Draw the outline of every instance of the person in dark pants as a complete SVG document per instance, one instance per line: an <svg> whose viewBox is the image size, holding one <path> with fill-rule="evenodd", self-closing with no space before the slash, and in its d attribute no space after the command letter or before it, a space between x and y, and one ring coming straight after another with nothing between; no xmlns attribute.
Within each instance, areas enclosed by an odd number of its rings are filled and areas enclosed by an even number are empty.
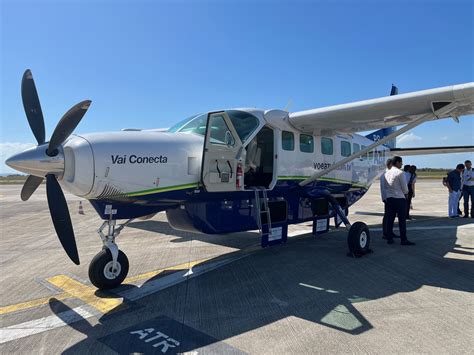
<svg viewBox="0 0 474 355"><path fill-rule="evenodd" d="M462 179L463 183L462 189L462 193L464 201L464 218L469 218L469 198L471 201L471 205L470 214L471 218L474 218L474 172L472 168L472 164L470 160L466 160L464 164L465 164L465 169L463 173Z"/></svg>
<svg viewBox="0 0 474 355"><path fill-rule="evenodd" d="M387 226L387 209L386 198L387 200L386 193L386 184L385 173L391 169L392 165L392 159L388 158L386 162L386 169L384 173L380 176L380 186L381 198L384 204L384 214L382 223L383 229L383 239L388 239Z"/></svg>
<svg viewBox="0 0 474 355"><path fill-rule="evenodd" d="M416 245L407 239L406 224L406 210L407 206L406 197L408 193L407 183L405 179L404 173L401 169L402 165L402 158L396 155L392 160L393 165L391 169L385 173L386 185L386 194L387 198L386 202L387 210L387 243L392 245L394 236L393 229L395 218L398 214L399 229L400 231L401 245Z"/></svg>
<svg viewBox="0 0 474 355"><path fill-rule="evenodd" d="M415 165L411 165L409 171L410 175L409 180L407 180L408 193L407 200L407 219L410 220L412 219L410 215L410 212L412 200L415 196L415 192L416 174L416 167ZM405 173L405 177L407 176Z"/></svg>
<svg viewBox="0 0 474 355"><path fill-rule="evenodd" d="M448 173L447 180L447 187L449 191L448 208L448 214L450 218L454 218L459 217L458 211L459 207L459 199L461 192L462 183L461 182L461 177L465 168L464 164L458 164L455 169Z"/></svg>

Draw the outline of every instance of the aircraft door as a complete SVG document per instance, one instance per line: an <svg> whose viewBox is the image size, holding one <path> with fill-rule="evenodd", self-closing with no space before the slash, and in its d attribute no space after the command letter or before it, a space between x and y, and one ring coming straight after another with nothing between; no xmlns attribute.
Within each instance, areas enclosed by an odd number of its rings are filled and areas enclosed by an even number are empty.
<svg viewBox="0 0 474 355"><path fill-rule="evenodd" d="M226 112L221 111L219 112L213 112L208 114L201 171L201 182L207 191L212 192L219 192L236 191L241 190L243 186L237 187L236 181L238 172L242 175L242 166L238 166L243 150L242 143L231 121Z"/></svg>

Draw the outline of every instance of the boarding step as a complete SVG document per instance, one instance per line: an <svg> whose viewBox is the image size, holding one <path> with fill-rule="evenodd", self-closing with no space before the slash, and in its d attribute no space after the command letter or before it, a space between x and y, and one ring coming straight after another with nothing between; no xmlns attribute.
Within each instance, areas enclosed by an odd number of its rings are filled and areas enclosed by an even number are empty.
<svg viewBox="0 0 474 355"><path fill-rule="evenodd" d="M275 244L286 242L287 238L287 229L286 217L284 223L272 223L271 211L269 206L267 192L264 187L252 187L255 194L254 215L261 239L261 245L264 247Z"/></svg>

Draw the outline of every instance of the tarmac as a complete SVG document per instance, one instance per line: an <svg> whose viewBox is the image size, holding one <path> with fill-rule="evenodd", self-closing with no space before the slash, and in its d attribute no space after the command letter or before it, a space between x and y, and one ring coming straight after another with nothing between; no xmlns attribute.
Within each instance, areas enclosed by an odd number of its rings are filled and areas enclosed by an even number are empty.
<svg viewBox="0 0 474 355"><path fill-rule="evenodd" d="M0 253L1 276L0 283L0 353L81 354L151 353L166 354L251 353L268 354L291 353L472 353L474 343L474 218L447 219L447 192L439 180L420 180L417 184L412 213L414 220L408 222L408 236L417 246L388 245L382 238L380 223L383 209L377 183L373 185L365 197L350 209L350 222L363 221L370 226L372 253L360 258L347 257L346 229L340 227L320 236L311 236L311 224L292 225L289 229L291 237L286 244L260 249L257 231L211 236L175 231L167 224L165 214L161 213L149 220L132 222L116 240L129 259L130 270L124 286L109 292L99 292L89 283L88 264L102 246L96 231L102 223L91 206L83 199L84 215L78 213L80 198L66 194L82 264L78 267L68 259L56 237L48 210L44 185L26 203L20 200L21 185L0 185L1 224Z"/></svg>

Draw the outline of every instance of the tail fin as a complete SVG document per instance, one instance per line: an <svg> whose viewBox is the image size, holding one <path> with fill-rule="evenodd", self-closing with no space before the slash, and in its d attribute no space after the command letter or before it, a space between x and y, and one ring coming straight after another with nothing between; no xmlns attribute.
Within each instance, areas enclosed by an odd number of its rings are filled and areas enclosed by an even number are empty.
<svg viewBox="0 0 474 355"><path fill-rule="evenodd" d="M389 128L384 128L371 133L365 136L373 141L377 141L386 136L392 133L396 130L396 127L387 127ZM391 148L396 148L396 139L395 139L388 141L385 145ZM397 95L398 93L398 87L392 84L390 95L390 96Z"/></svg>

